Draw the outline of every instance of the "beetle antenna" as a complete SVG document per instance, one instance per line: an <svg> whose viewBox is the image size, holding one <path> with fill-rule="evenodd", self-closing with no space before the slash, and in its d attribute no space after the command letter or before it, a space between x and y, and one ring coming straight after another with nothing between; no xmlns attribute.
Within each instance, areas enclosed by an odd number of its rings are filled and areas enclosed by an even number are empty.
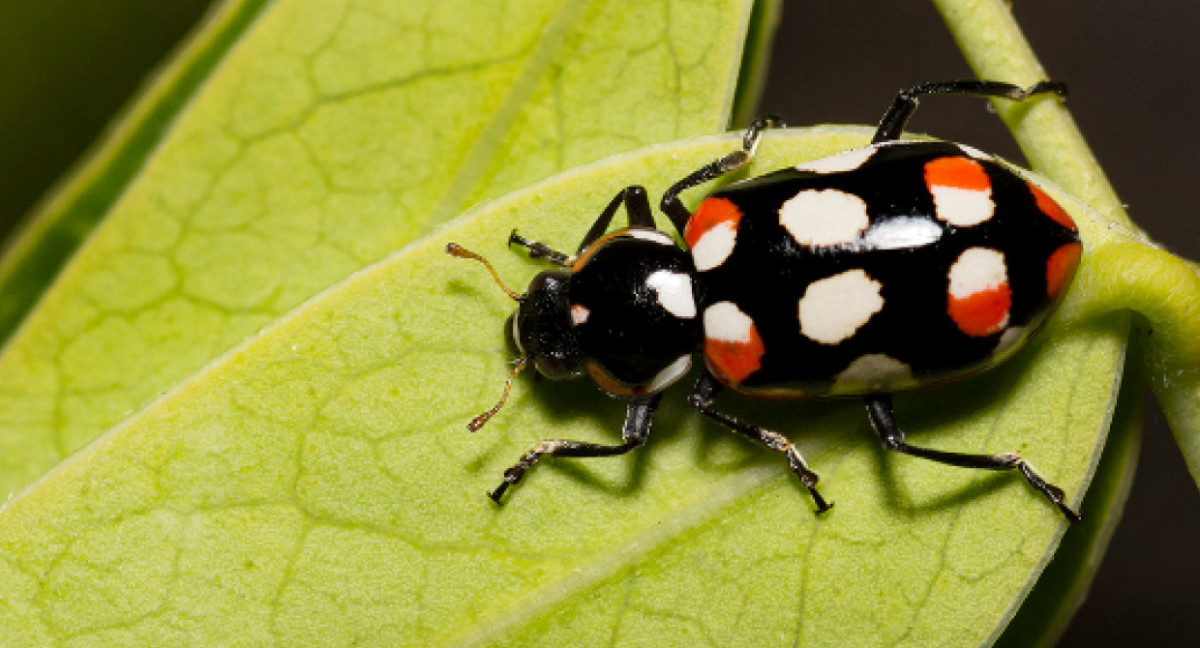
<svg viewBox="0 0 1200 648"><path fill-rule="evenodd" d="M514 368L506 382L503 392L498 402L491 408L483 413L476 416L468 423L467 427L470 432L476 432L500 410L506 402L509 396L514 381L528 363L528 357L522 357L517 360Z"/></svg>
<svg viewBox="0 0 1200 648"><path fill-rule="evenodd" d="M524 295L516 292L504 285L495 269L488 261L478 254L468 250L455 243L451 242L446 244L446 252L455 257L475 260L485 266L491 275L495 283L512 299L519 302L524 300Z"/></svg>

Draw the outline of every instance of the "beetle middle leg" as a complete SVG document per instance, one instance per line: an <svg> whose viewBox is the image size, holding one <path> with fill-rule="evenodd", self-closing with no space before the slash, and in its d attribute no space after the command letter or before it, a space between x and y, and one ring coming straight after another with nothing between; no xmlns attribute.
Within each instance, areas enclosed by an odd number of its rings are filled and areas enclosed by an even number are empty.
<svg viewBox="0 0 1200 648"><path fill-rule="evenodd" d="M567 457L601 457L623 455L643 445L647 440L654 414L661 400L662 392L646 397L629 399L627 413L622 432L623 442L618 445L607 445L564 439L547 439L540 442L523 455L518 462L506 470L501 484L489 493L489 497L499 505L504 492L519 482L527 471L531 468L545 455Z"/></svg>
<svg viewBox="0 0 1200 648"><path fill-rule="evenodd" d="M780 433L748 423L730 415L718 411L712 408L713 400L722 387L706 369L702 373L689 397L689 403L700 413L721 423L745 437L786 455L791 469L799 478L801 482L808 490L817 507L817 512L821 513L830 509L832 505L826 501L816 489L819 478L817 474L810 469L792 442Z"/></svg>
<svg viewBox="0 0 1200 648"><path fill-rule="evenodd" d="M742 148L732 152L700 168L674 184L664 193L659 207L670 219L682 236L687 223L692 214L677 197L682 191L733 172L751 162L764 129L785 126L778 115L768 115L759 118L754 121L743 136Z"/></svg>
<svg viewBox="0 0 1200 648"><path fill-rule="evenodd" d="M1016 453L1004 453L995 455L948 452L910 445L905 442L904 434L896 422L891 397L884 394L865 397L871 423L887 449L953 466L992 470L1018 470L1030 485L1041 493L1056 506L1071 523L1081 521L1080 514L1069 507L1065 502L1065 495L1062 489L1048 482L1035 471L1030 464Z"/></svg>

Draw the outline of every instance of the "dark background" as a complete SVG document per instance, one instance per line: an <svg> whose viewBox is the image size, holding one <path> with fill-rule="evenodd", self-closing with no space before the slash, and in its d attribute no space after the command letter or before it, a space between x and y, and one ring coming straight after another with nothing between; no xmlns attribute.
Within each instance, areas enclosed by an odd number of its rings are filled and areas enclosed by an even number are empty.
<svg viewBox="0 0 1200 648"><path fill-rule="evenodd" d="M1200 90L1194 79L1200 62L1200 3L1195 0L1017 0L1016 15L1051 77L1071 83L1069 106L1136 222L1178 254L1200 260L1200 219L1195 215L1200 159L1196 154ZM0 1L0 226L2 231L29 209L102 132L108 121L205 11L208 0L42 0ZM762 111L782 113L790 123L875 123L898 89L925 81L972 76L929 2L880 0L788 0L778 35ZM1148 414L1139 471L1126 512L1088 599L1059 646L1099 648L1125 645L1200 646L1200 627L1191 615L1200 609L1200 496L1160 415L1151 410ZM1019 160L1018 151L981 101L948 97L925 100L912 129L958 140Z"/></svg>

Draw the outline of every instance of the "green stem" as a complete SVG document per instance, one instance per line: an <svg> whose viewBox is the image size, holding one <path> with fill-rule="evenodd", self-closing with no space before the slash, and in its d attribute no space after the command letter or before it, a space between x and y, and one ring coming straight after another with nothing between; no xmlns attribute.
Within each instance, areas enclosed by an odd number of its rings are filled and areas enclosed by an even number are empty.
<svg viewBox="0 0 1200 648"><path fill-rule="evenodd" d="M1118 238L1104 244L1091 253L1092 260L1083 268L1079 282L1083 294L1072 317L1084 321L1120 305L1137 312L1149 322L1143 343L1145 350L1143 359L1147 366L1151 387L1184 455L1193 478L1200 483L1200 266L1174 256L1162 249L1133 238Z"/></svg>
<svg viewBox="0 0 1200 648"><path fill-rule="evenodd" d="M1130 226L1130 221L1116 193L1103 172L1063 102L1050 100L1022 103L999 100L995 102L999 114L1011 131L1033 169L1101 213L1106 219ZM980 78L1028 84L1047 79L1047 75L1003 0L933 0L967 60Z"/></svg>
<svg viewBox="0 0 1200 648"><path fill-rule="evenodd" d="M1200 321L1200 278L1195 265L1142 241L1115 239L1101 245L1091 253L1091 260L1082 270L1078 280L1082 291L1073 319L1090 320L1093 316L1113 310L1113 305L1120 305L1137 312L1147 319L1153 328L1148 335L1153 346L1150 353L1156 357L1166 350L1180 358L1200 358L1200 332L1196 329ZM1191 362L1189 369L1200 371L1196 363Z"/></svg>

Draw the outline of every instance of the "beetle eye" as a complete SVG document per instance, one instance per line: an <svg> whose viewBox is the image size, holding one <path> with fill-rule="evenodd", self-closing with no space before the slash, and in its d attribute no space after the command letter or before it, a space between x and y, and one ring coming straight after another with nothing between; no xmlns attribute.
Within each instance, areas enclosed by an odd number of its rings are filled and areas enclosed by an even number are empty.
<svg viewBox="0 0 1200 648"><path fill-rule="evenodd" d="M507 318L504 326L507 349L514 355L524 356L525 352L521 345L517 325L517 313L515 312Z"/></svg>
<svg viewBox="0 0 1200 648"><path fill-rule="evenodd" d="M560 380L578 377L582 372L581 364L577 361L565 358L543 355L535 359L535 365L539 373L548 378L554 380Z"/></svg>

